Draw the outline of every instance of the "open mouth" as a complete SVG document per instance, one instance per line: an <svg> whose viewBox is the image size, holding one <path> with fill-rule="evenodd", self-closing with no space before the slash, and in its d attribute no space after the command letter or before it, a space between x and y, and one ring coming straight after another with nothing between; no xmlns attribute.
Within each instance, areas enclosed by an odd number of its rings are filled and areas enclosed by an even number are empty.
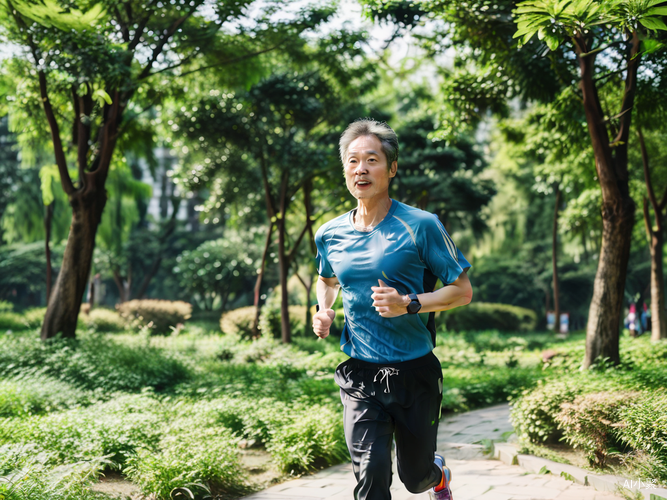
<svg viewBox="0 0 667 500"><path fill-rule="evenodd" d="M371 186L369 185L372 184L368 181L357 181L356 186L361 187Z"/></svg>

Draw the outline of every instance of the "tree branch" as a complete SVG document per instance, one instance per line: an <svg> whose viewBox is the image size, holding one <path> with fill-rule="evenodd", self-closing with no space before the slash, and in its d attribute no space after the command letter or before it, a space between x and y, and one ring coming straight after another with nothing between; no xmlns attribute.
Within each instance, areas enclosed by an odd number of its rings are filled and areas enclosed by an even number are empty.
<svg viewBox="0 0 667 500"><path fill-rule="evenodd" d="M650 218L648 205L648 201L646 197L643 197L643 215L645 226L646 231L649 239L652 237L652 233L653 233L650 223Z"/></svg>
<svg viewBox="0 0 667 500"><path fill-rule="evenodd" d="M260 163L262 178L265 194L265 201L267 209L267 214L270 220L275 216L276 210L275 204L272 196L270 190L270 186L268 178L268 170L266 165L266 161L264 157L263 151L261 151L260 158Z"/></svg>
<svg viewBox="0 0 667 500"><path fill-rule="evenodd" d="M648 198L653 208L656 221L657 232L662 231L662 222L661 211L655 195L650 175L649 166L649 162L643 134L641 128L637 127L637 134L639 139L642 161L643 171L648 194Z"/></svg>
<svg viewBox="0 0 667 500"><path fill-rule="evenodd" d="M307 221L304 227L299 235L290 252L287 256L288 265L290 265L296 255L296 251L297 251L300 244L309 227L309 223Z"/></svg>
<svg viewBox="0 0 667 500"><path fill-rule="evenodd" d="M169 28L165 31L164 35L155 48L149 60L137 79L141 80L147 77L150 73L152 66L155 62L162 51L164 46L183 23L195 12L199 5L198 3L185 15L175 20Z"/></svg>
<svg viewBox="0 0 667 500"><path fill-rule="evenodd" d="M661 214L667 204L667 188L666 188L664 193L659 204L659 208L661 212Z"/></svg>
<svg viewBox="0 0 667 500"><path fill-rule="evenodd" d="M121 32L123 39L126 43L130 42L129 30L125 22L123 22L121 14L117 6L114 7L114 12L116 16Z"/></svg>
<svg viewBox="0 0 667 500"><path fill-rule="evenodd" d="M129 43L128 48L129 51L133 51L139 43L142 35L147 24L151 17L152 13L152 9L158 0L151 0L151 2L142 10L147 13L139 22L133 38L131 42ZM126 2L126 13L128 17L128 22L131 26L133 23L133 15L131 6L130 2Z"/></svg>
<svg viewBox="0 0 667 500"><path fill-rule="evenodd" d="M190 54L181 60L176 64L171 65L161 69L148 74L145 78L149 78L153 76L182 66L201 52L198 47ZM178 76L183 76L182 74Z"/></svg>
<svg viewBox="0 0 667 500"><path fill-rule="evenodd" d="M640 42L637 31L632 33L632 46L628 59L624 93L621 108L619 113L620 117L619 130L612 144L623 143L627 146L632 115L628 111L632 109L634 105L634 100L636 92L637 74L641 58L639 54Z"/></svg>
<svg viewBox="0 0 667 500"><path fill-rule="evenodd" d="M56 162L59 172L63 189L67 195L71 195L75 192L75 188L69 174L60 135L59 128L48 94L46 76L43 69L39 69L39 52L36 44L30 35L26 24L12 4L11 0L7 0L7 4L17 24L26 34L26 39L31 51L37 69L41 100L51 132L52 140Z"/></svg>
<svg viewBox="0 0 667 500"><path fill-rule="evenodd" d="M121 114L120 94L118 90L114 90L112 98L112 103L108 108L108 112L105 112L104 126L101 131L101 150L96 162L97 168L90 174L99 189L103 188L109 169L117 138L117 131Z"/></svg>
<svg viewBox="0 0 667 500"><path fill-rule="evenodd" d="M189 75L196 72L201 71L212 68L240 62L265 53L269 52L278 48L286 42L282 41L280 43L268 48L248 54L234 58L223 61L215 64L205 66L195 69L186 72L179 75L181 77ZM152 76L152 74L156 74L162 71L162 70L154 72L148 76Z"/></svg>
<svg viewBox="0 0 667 500"><path fill-rule="evenodd" d="M79 104L77 107L80 114L74 118L77 124L78 130L77 134L78 138L77 153L79 180L81 188L85 188L86 171L90 137L90 116L93 107L92 92L90 85L86 82L87 92L84 96L77 96Z"/></svg>

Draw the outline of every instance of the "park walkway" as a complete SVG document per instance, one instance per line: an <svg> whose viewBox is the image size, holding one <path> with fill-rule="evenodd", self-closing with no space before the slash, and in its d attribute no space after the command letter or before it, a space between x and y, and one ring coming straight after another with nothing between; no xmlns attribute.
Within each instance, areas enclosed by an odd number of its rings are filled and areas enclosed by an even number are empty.
<svg viewBox="0 0 667 500"><path fill-rule="evenodd" d="M440 422L438 451L445 456L453 474L452 489L455 500L604 500L617 500L622 497L570 482L563 478L549 474L531 474L517 466L507 465L500 461L490 459L484 452L483 440L500 440L512 431L508 404L447 417ZM246 497L242 500L352 500L355 481L350 463L328 468L315 474L286 482ZM408 492L398 478L394 460L394 478L391 490L393 500L428 500L428 493L412 494Z"/></svg>

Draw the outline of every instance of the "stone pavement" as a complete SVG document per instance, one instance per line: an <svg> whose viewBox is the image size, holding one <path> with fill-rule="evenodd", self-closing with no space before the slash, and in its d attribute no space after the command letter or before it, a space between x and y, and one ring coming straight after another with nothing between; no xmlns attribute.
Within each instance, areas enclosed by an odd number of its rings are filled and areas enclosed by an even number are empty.
<svg viewBox="0 0 667 500"><path fill-rule="evenodd" d="M617 500L621 498L608 492L597 491L593 488L576 484L559 477L551 475L531 474L517 466L506 465L485 455L483 443L492 440L500 440L513 430L509 420L509 409L507 404L443 418L439 426L438 452L444 455L452 472L452 489L455 500ZM288 481L247 497L243 500L352 500L355 483L351 465L347 463L329 468L312 475ZM414 494L408 492L398 478L394 459L394 480L391 488L393 500L428 500L428 493Z"/></svg>

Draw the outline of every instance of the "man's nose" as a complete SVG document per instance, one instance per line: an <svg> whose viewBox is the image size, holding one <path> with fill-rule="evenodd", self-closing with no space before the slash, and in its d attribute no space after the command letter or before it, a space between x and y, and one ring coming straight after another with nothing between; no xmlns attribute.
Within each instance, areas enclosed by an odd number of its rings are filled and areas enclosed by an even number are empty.
<svg viewBox="0 0 667 500"><path fill-rule="evenodd" d="M367 166L365 162L361 161L357 164L357 165L355 169L355 174L360 175L366 173L367 173Z"/></svg>

